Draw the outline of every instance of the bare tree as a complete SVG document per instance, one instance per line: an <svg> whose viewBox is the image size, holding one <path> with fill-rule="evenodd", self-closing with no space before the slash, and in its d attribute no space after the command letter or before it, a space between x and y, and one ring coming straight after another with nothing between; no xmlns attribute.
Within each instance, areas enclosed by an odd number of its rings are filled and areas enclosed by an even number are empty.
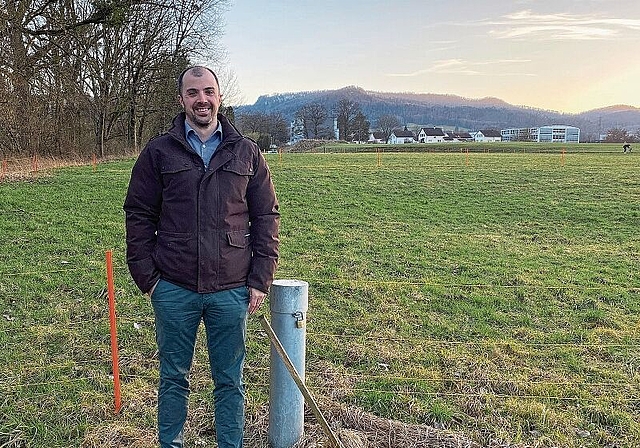
<svg viewBox="0 0 640 448"><path fill-rule="evenodd" d="M626 129L617 127L616 128L612 128L608 130L605 138L605 142L621 143L628 142L635 142L635 136L629 133Z"/></svg>
<svg viewBox="0 0 640 448"><path fill-rule="evenodd" d="M218 44L223 22L219 20L229 0L10 0L0 4L0 151L16 153L53 152L60 154L85 151L88 143L85 136L94 134L99 155L107 155L107 142L113 142L110 148L137 148L143 139L164 129L177 109L175 78L187 66L198 59L214 64L223 60L224 53ZM46 132L32 132L41 128Z"/></svg>
<svg viewBox="0 0 640 448"><path fill-rule="evenodd" d="M351 127L353 120L360 111L360 107L358 103L348 99L342 99L335 105L334 112L337 119L337 124L339 132L339 140L350 140L352 133L352 129Z"/></svg>
<svg viewBox="0 0 640 448"><path fill-rule="evenodd" d="M395 128L396 130L401 124L400 120L394 115L385 114L379 117L376 122L377 124L377 128L381 130L384 134L387 138Z"/></svg>
<svg viewBox="0 0 640 448"><path fill-rule="evenodd" d="M326 125L328 114L326 107L319 103L311 103L302 107L296 114L296 118L302 120L305 138L317 139L326 137L328 133L328 129Z"/></svg>
<svg viewBox="0 0 640 448"><path fill-rule="evenodd" d="M286 119L280 114L268 114L260 112L240 114L236 117L236 124L241 132L257 141L269 141L269 144L281 144L288 141L288 125Z"/></svg>
<svg viewBox="0 0 640 448"><path fill-rule="evenodd" d="M224 106L229 107L238 106L245 102L240 90L235 72L227 65L223 61L220 65L213 67L220 82L220 88L224 98L222 99Z"/></svg>
<svg viewBox="0 0 640 448"><path fill-rule="evenodd" d="M351 133L351 140L355 140L359 142L362 142L368 139L370 128L370 123L361 111L358 111L351 121L350 125Z"/></svg>

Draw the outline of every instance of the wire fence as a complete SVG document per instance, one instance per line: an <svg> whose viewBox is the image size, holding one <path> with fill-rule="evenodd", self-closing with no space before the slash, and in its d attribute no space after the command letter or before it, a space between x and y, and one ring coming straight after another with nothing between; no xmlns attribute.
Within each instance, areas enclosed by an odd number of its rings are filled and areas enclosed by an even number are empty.
<svg viewBox="0 0 640 448"><path fill-rule="evenodd" d="M445 397L482 397L491 396L498 399L530 399L572 401L589 403L600 400L599 396L576 396L574 391L586 388L613 391L625 390L623 397L618 396L617 403L630 403L640 401L640 389L636 379L638 375L631 372L625 380L607 381L582 379L578 381L519 378L504 376L478 379L439 375L432 378L401 375L389 370L386 364L379 367L386 372L381 374L341 372L341 376L359 384L382 380L399 385L429 385L437 387L447 384L447 390L410 390L411 395ZM5 395L13 391L97 380L106 381L113 379L107 346L103 346L104 356L99 358L69 359L62 362L52 363L42 359L0 369L3 378L0 387ZM626 343L554 342L522 340L486 340L464 341L431 338L423 341L424 345L441 348L460 347L476 351L488 351L500 346L509 347L534 348L545 352L558 347L577 351L618 349L630 352L629 362L634 363L633 359L640 354L640 341L632 340ZM379 281L332 279L311 279L312 283L328 286L339 284L356 288L367 285L403 288L410 286L426 286L448 288L506 288L557 289L559 286L535 285L508 285L430 282L413 280L401 281ZM414 342L408 338L361 334L330 333L308 329L307 336L309 340L337 341L340 346L346 347L354 341L376 344L395 344L401 347L408 347ZM20 272L2 271L0 277L3 281L25 277L47 277L63 273L90 273L95 277L101 275L103 270L93 266L57 269L34 269ZM108 311L105 300L101 316L88 319L84 317L75 321L71 316L65 319L62 330L75 334L89 329L104 328L106 338L108 334ZM4 343L3 350L13 351L23 349L23 342L31 337L35 323L21 324L9 312L0 317L10 329L16 344ZM130 316L118 316L117 322L120 327L152 328L154 324L153 317L148 315ZM636 285L610 285L590 286L566 285L562 287L574 290L608 290L615 289L630 292L640 292L640 287ZM128 360L123 355L121 363L123 381L141 380L152 383L157 380L157 375L151 373L147 376L127 373L127 365L136 360ZM527 394L526 389L554 388L561 387L571 390L574 395L542 394ZM485 386L506 382L517 392L512 393L493 392L489 389L483 390ZM80 367L98 369L91 376L67 377L66 373ZM389 390L360 387L356 385L350 388L353 393L397 393L397 390ZM39 332L52 332L61 330L59 322L38 322ZM30 381L24 379L44 371L55 377L45 381L38 380ZM252 365L247 368L253 373L265 372L268 368ZM126 266L115 267L119 277L128 275ZM255 339L263 336L261 330L251 329ZM269 387L266 383L254 382L253 387ZM136 351L127 341L123 341L129 352ZM640 370L640 364L632 368Z"/></svg>
<svg viewBox="0 0 640 448"><path fill-rule="evenodd" d="M629 409L636 416L640 405L640 337L636 329L630 328L622 334L607 334L602 338L555 341L508 334L503 337L456 338L455 336L420 338L420 347L414 346L416 339L392 332L363 331L359 328L342 331L314 326L312 319L306 331L309 348L307 386L318 395L330 396L332 387L341 388L352 403L356 397L372 397L377 401L400 395L426 401L477 402L535 401L565 407L585 408L599 405ZM109 350L109 315L107 306L105 270L101 259L93 259L81 265L71 263L56 267L34 264L23 269L10 269L0 266L0 307L3 296L14 298L20 304L33 300L27 288L34 282L46 280L48 292L54 294L60 278L76 278L90 283L91 300L74 302L73 310L51 304L56 310L55 319L21 318L20 310L13 311L9 305L0 309L0 345L2 352L23 354L4 358L17 361L0 367L0 395L4 404L26 403L57 396L81 400L84 394L105 398L112 394L113 373ZM472 290L498 296L522 290L545 294L563 290L576 296L638 295L640 288L636 274L619 277L629 281L581 284L582 279L527 284L517 272L511 272L518 282L448 281L416 278L370 279L364 275L310 276L302 279L319 289L373 290L372 294L409 289ZM115 266L117 278L117 300L125 311L117 310L117 320L120 337L120 371L125 397L142 384L146 391L154 391L158 380L158 360L155 350L153 314L130 303L141 299L130 279L126 266ZM347 357L359 347L386 347L420 356L431 351L430 365L421 369L404 370L399 357L394 363L374 357L369 364L360 359L341 367L339 357L331 358L337 369L326 378L325 365L317 362L326 355L314 345L333 346ZM256 325L249 325L249 341L261 350L247 364L245 370L249 389L260 389L263 395L268 388L268 360L259 358L267 351L269 340ZM192 394L196 400L210 397L209 382L203 380L209 370L203 351L195 358L193 371L198 377ZM98 167L98 161L85 161L84 166L94 164L94 172L82 171L77 177L109 180L131 170ZM554 372L558 360L554 352L563 352L578 363L585 362L586 368L579 367L565 378ZM30 167L23 175L33 177L55 165L27 158L16 161ZM473 165L474 159L463 153L456 164L434 161L432 166L451 168ZM383 158L373 155L364 169L395 168ZM438 365L432 358L446 358L452 351L459 351L458 366ZM315 171L327 171L337 167L329 162L295 167ZM0 181L13 177L13 161L4 161ZM486 364L503 355L511 360L518 359L514 364L496 362L489 370ZM541 163L560 165L568 159L554 153L555 159ZM601 366L608 360L619 370L604 372ZM67 344L63 353L51 353L53 345ZM501 171L505 168L484 166L483 171ZM535 359L535 368L528 369L528 358ZM596 357L600 366L587 365ZM278 162L286 170L287 160L282 160ZM412 166L403 166L405 170L418 169ZM525 368L514 372L513 365ZM365 358L369 352L355 353Z"/></svg>
<svg viewBox="0 0 640 448"><path fill-rule="evenodd" d="M515 146L511 144L453 144L449 143L425 145L347 145L339 146L328 144L315 145L311 151L291 152L291 155L310 153L319 154L331 153L372 154L376 157L372 167L379 168L383 166L383 154L412 153L426 153L459 154L464 155L465 166L470 164L470 154L529 154L556 155L558 165L564 166L568 154L575 154L614 153L619 152L616 145L609 145L603 150L603 145L583 144L574 147L568 146L522 145ZM43 157L36 153L26 157L0 157L0 182L28 177L34 177L41 173L54 169L72 166L92 166L95 172L99 164L121 159L127 155L121 156L98 157L95 153L91 157L83 156L74 158L52 157ZM288 152L281 149L277 155L267 154L276 157L278 162L282 163L283 159ZM306 168L321 168L317 164ZM134 157L137 153L131 152L128 156Z"/></svg>

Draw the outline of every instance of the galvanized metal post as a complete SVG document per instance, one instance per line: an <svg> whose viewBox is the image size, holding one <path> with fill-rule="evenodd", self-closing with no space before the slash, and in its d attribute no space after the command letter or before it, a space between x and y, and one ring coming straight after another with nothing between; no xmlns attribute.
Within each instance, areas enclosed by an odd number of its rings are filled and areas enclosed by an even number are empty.
<svg viewBox="0 0 640 448"><path fill-rule="evenodd" d="M275 280L271 288L270 299L271 324L276 335L302 380L305 374L306 315L308 308L308 283L300 280ZM303 436L304 422L304 397L272 344L270 358L270 397L268 438L272 448L290 448Z"/></svg>

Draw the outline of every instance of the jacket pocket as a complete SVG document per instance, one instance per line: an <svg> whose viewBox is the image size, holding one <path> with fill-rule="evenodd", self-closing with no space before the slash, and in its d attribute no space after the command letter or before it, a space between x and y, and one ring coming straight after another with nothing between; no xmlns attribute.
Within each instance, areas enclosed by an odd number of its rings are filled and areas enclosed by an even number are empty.
<svg viewBox="0 0 640 448"><path fill-rule="evenodd" d="M232 231L227 233L227 238L229 245L238 248L245 248L249 246L250 242L250 233L246 231Z"/></svg>
<svg viewBox="0 0 640 448"><path fill-rule="evenodd" d="M226 239L227 245L223 245L220 249L221 260L220 264L220 268L222 272L221 283L235 284L246 281L250 268L252 252L251 245L251 237L248 230L230 231L226 233Z"/></svg>
<svg viewBox="0 0 640 448"><path fill-rule="evenodd" d="M161 164L160 168L163 188L163 197L164 205L172 207L167 209L174 216L185 216L186 210L193 197L192 192L197 190L197 184L200 177L196 172L192 160L185 156L172 155L174 156L163 156L160 162Z"/></svg>
<svg viewBox="0 0 640 448"><path fill-rule="evenodd" d="M197 248L196 244L197 240L193 234L189 233L178 233L174 232L158 231L157 243L155 253L155 262L163 277L168 280L172 280L184 283L192 281L196 271L197 273Z"/></svg>
<svg viewBox="0 0 640 448"><path fill-rule="evenodd" d="M173 174L188 170L192 168L192 163L190 159L179 157L163 157L161 163L161 167L160 167L162 175L169 174Z"/></svg>
<svg viewBox="0 0 640 448"><path fill-rule="evenodd" d="M224 212L233 215L245 212L246 206L246 195L249 184L254 174L254 168L251 160L243 159L233 159L223 165L218 179L219 185L224 186L225 190L225 199L226 203L222 205L230 208Z"/></svg>
<svg viewBox="0 0 640 448"><path fill-rule="evenodd" d="M230 161L223 165L222 170L228 172L243 176L252 176L254 173L253 163L249 160L235 159Z"/></svg>

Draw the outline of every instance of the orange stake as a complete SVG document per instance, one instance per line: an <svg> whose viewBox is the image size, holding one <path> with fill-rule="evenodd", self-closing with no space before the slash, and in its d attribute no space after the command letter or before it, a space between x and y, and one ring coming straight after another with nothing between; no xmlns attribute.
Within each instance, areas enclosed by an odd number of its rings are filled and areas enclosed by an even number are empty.
<svg viewBox="0 0 640 448"><path fill-rule="evenodd" d="M37 154L34 154L32 160L32 171L37 174L38 168Z"/></svg>
<svg viewBox="0 0 640 448"><path fill-rule="evenodd" d="M93 154L92 162L93 170L94 171L96 171L97 163L97 159L95 154Z"/></svg>
<svg viewBox="0 0 640 448"><path fill-rule="evenodd" d="M108 295L109 301L110 320L111 340L111 348L113 368L115 402L115 414L119 413L121 406L121 397L119 371L116 321L114 283L113 273L112 250L106 251Z"/></svg>

